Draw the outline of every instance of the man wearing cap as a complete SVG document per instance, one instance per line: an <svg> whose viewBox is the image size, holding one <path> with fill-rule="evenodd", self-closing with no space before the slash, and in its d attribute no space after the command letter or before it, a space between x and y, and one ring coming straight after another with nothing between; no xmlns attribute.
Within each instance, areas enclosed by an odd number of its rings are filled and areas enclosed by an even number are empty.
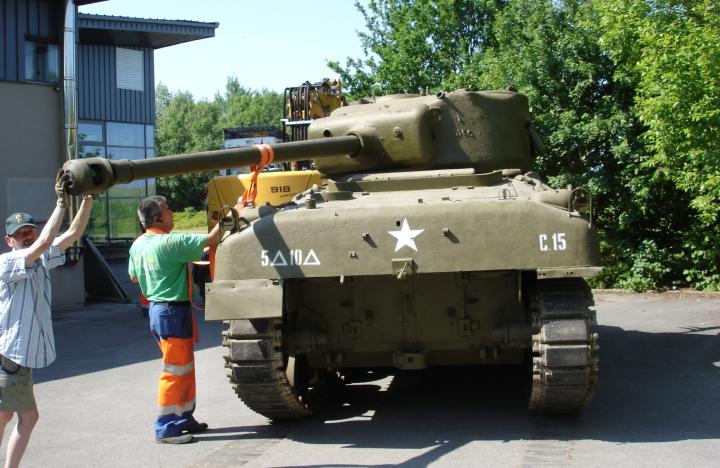
<svg viewBox="0 0 720 468"><path fill-rule="evenodd" d="M28 213L16 213L7 218L5 242L13 250L0 256L0 442L6 425L12 418L14 413L18 413L18 424L9 439L5 467L17 467L26 448L32 431L39 417L33 392L32 369L45 367L52 363L56 357L50 307L51 284L48 270L63 264L65 260L64 251L80 238L88 222L93 201L93 196L84 196L80 207L68 230L60 236L56 236L64 218L66 205L65 178L61 169L56 180L57 204L49 219L38 235L33 219Z"/></svg>

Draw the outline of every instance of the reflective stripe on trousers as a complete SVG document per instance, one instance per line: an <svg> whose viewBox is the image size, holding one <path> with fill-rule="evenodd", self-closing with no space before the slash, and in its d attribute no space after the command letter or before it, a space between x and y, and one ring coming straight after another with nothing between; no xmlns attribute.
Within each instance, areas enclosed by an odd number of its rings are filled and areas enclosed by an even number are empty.
<svg viewBox="0 0 720 468"><path fill-rule="evenodd" d="M195 422L193 415L196 392L193 347L192 311L189 303L159 303L151 302L149 311L150 328L159 345L163 358L163 370L160 377L158 391L158 415L155 426L156 437L160 438L179 435L187 425Z"/></svg>

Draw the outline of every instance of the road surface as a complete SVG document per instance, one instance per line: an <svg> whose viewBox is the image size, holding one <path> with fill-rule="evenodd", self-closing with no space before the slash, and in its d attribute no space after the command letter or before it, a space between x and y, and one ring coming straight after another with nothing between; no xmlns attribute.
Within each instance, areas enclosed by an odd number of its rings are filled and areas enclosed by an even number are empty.
<svg viewBox="0 0 720 468"><path fill-rule="evenodd" d="M690 293L630 294L601 291L596 293L601 349L600 377L595 397L580 417L536 417L525 410L524 376L508 369L411 372L377 381L350 385L337 403L310 420L276 425L247 409L232 393L223 366L219 322L200 323L201 342L196 355L198 402L196 415L212 427L194 443L182 446L163 446L154 443L153 427L157 379L161 369L159 353L138 307L132 304L96 304L57 314L54 322L59 359L53 365L34 374L41 417L25 457L23 467L212 467L229 466L278 467L371 466L375 467L574 466L719 466L720 450L720 295ZM4 455L11 422L1 448Z"/></svg>

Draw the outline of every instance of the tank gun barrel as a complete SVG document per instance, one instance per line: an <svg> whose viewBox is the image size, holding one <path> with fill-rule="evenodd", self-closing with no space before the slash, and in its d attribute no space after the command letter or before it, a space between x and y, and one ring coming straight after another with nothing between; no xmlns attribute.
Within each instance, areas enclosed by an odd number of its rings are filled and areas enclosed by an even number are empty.
<svg viewBox="0 0 720 468"><path fill-rule="evenodd" d="M70 194L75 195L100 193L117 184L128 183L135 180L216 170L233 167L241 167L260 164L262 156L261 150L255 146L185 154L142 160L110 160L103 158L90 158L67 161L62 167L69 179L67 187ZM274 154L273 162L281 162L347 155L351 156L359 153L362 148L361 138L351 135L311 140L268 145Z"/></svg>

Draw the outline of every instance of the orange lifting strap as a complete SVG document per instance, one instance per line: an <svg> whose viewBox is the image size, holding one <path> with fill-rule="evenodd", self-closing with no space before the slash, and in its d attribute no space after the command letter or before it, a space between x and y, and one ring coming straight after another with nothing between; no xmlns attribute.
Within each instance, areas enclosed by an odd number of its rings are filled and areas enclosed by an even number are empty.
<svg viewBox="0 0 720 468"><path fill-rule="evenodd" d="M190 263L186 263L186 275L188 282L188 299L191 305L192 328L193 330L193 343L199 343L199 334L198 329L197 320L195 316L192 312L192 308L200 311L204 311L204 307L199 307L194 303L193 298L193 288L192 273Z"/></svg>
<svg viewBox="0 0 720 468"><path fill-rule="evenodd" d="M250 204L253 204L257 195L257 180L259 173L263 171L264 166L273 162L274 158L274 150L269 144L263 144L259 145L252 145L260 151L261 155L260 163L258 166L250 165L251 175L249 188L243 193L242 200L242 206L246 206Z"/></svg>

